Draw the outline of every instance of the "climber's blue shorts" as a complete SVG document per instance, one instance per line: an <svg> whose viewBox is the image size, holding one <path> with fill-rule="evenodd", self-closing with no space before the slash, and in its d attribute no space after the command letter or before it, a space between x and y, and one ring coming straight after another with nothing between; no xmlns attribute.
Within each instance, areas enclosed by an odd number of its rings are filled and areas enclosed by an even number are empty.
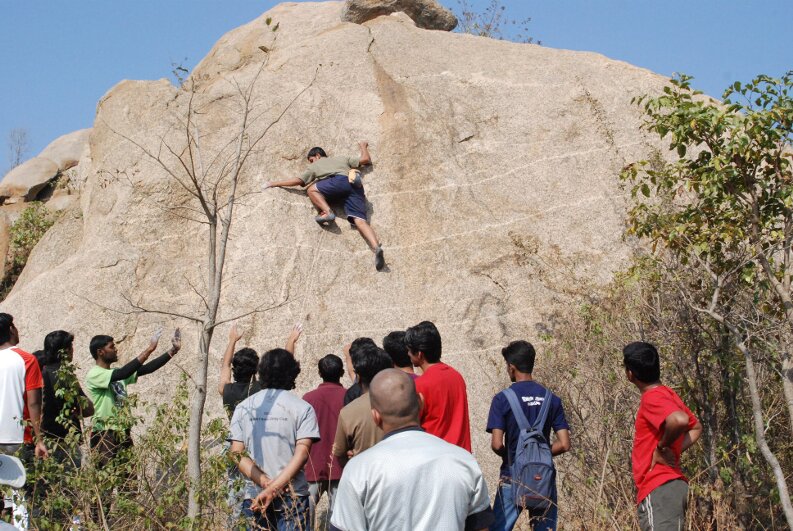
<svg viewBox="0 0 793 531"><path fill-rule="evenodd" d="M350 184L347 175L337 174L323 179L316 184L316 188L329 201L339 200L344 199L344 204L345 214L349 222L353 225L355 217L367 221L366 199L363 186L357 187Z"/></svg>

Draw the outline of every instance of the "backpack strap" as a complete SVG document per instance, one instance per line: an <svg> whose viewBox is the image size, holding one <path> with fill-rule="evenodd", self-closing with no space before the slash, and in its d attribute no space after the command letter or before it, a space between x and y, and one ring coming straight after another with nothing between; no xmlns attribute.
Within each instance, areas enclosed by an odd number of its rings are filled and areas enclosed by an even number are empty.
<svg viewBox="0 0 793 531"><path fill-rule="evenodd" d="M528 420L522 409L519 399L515 392L510 388L506 388L503 392L504 396L507 398L513 414L518 425L521 430L527 430L531 428Z"/></svg>
<svg viewBox="0 0 793 531"><path fill-rule="evenodd" d="M539 413L532 428L533 430L542 432L542 428L543 428L547 418L550 406L551 399L552 395L549 389L546 389L546 391L542 405Z"/></svg>

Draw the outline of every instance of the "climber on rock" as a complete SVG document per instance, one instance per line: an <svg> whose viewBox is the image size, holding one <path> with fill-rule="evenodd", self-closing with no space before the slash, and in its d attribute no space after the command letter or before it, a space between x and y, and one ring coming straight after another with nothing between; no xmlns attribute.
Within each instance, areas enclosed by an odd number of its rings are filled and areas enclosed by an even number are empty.
<svg viewBox="0 0 793 531"><path fill-rule="evenodd" d="M382 248L373 229L367 221L366 198L360 172L358 168L372 163L368 148L368 141L359 141L360 157L348 157L342 156L328 157L322 148L314 147L308 153L307 158L310 164L301 177L280 181L272 181L265 184L265 188L305 186L309 197L319 214L315 219L320 224L332 222L336 217L326 200L344 200L345 213L350 224L359 231L375 254L375 265L378 272L384 268L385 262Z"/></svg>

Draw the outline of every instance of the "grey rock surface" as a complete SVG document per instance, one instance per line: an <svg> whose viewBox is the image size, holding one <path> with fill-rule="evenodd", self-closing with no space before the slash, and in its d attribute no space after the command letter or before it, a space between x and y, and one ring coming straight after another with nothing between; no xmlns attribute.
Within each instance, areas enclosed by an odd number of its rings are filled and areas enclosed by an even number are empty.
<svg viewBox="0 0 793 531"><path fill-rule="evenodd" d="M435 0L346 0L344 6L341 17L345 21L361 24L377 17L393 13L402 12L408 15L419 28L435 30L450 31L454 29L458 23L456 16L450 11L441 5Z"/></svg>
<svg viewBox="0 0 793 531"><path fill-rule="evenodd" d="M191 74L197 91L192 104L201 106L202 160L209 161L233 139L241 117L236 86L248 87L266 61L252 92L257 111L251 135L269 130L244 167L232 230L220 314L222 320L261 306L280 305L277 309L248 316L238 324L247 332L241 345L264 351L282 345L293 322L305 324L296 354L303 367L295 393L301 394L319 383L315 362L361 335L376 339L426 319L436 322L443 336L443 360L461 371L468 384L474 453L494 486L498 466L484 429L491 397L509 383L499 349L513 339L535 340L554 326L554 310L577 305L627 263L632 251L622 237L627 200L617 181L620 169L628 162L667 148L640 131L641 111L630 103L632 96L659 92L668 79L646 70L599 55L420 29L403 16L380 17L360 25L340 22L341 2L282 4L223 37ZM16 286L0 308L14 314L26 350L36 350L49 330L64 329L75 333L75 360L83 377L93 361L86 347L95 333L115 336L123 362L142 350L156 326L183 327L185 348L170 365L131 387L149 402L167 401L182 373L196 372L198 328L186 319L133 312L128 302L173 313L201 314L202 302L193 289L205 286L207 237L204 226L186 220L174 207L191 206L190 197L134 143L156 153L163 139L178 147L181 130L174 125L190 103L189 92L164 81L121 81L100 100L89 152L80 162L80 202L67 210L37 246ZM308 198L297 190L262 190L263 181L299 176L309 147L321 145L332 155L356 154L356 140L369 139L374 165L364 178L372 223L383 243L389 270L377 274L363 239L342 220L326 231L316 225ZM210 389L214 389L228 326L219 327L212 346ZM206 414L223 418L221 398L210 390ZM552 356L538 352L537 378L555 368Z"/></svg>

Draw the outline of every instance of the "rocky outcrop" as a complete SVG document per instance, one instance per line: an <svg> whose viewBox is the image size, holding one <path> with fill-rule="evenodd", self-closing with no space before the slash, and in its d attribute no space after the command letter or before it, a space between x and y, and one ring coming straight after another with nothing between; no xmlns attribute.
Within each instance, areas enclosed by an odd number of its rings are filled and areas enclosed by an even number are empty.
<svg viewBox="0 0 793 531"><path fill-rule="evenodd" d="M380 16L398 12L403 12L409 16L418 27L425 29L451 31L457 26L458 20L452 12L442 6L435 0L346 0L341 17L345 21L361 24Z"/></svg>
<svg viewBox="0 0 793 531"><path fill-rule="evenodd" d="M425 319L435 321L443 336L443 359L461 371L469 387L474 452L487 472L498 471L484 426L491 397L508 382L499 349L512 339L534 339L553 328L555 308L575 306L627 264L632 251L622 237L627 200L617 182L620 169L629 161L666 151L667 146L642 134L640 109L630 103L633 96L660 91L667 79L648 71L592 53L574 52L417 28L405 15L378 17L362 25L340 22L341 3L285 3L223 37L193 72L198 90L191 103L200 108L201 155L206 168L230 144L241 118L237 86L248 87L254 78L251 140L268 130L244 166L229 248L221 310L222 320L258 307L281 304L277 309L244 317L245 342L261 352L281 344L295 321L305 323L297 354L303 366L296 393L317 385L316 361L360 335L376 339ZM14 314L25 349L36 350L47 332L61 328L75 333L75 360L83 376L92 363L87 344L94 334L113 334L125 361L141 349L156 326L183 327L185 347L172 364L134 387L149 402L166 401L182 371L195 373L198 329L192 322L168 316L130 312L129 302L178 314L202 314L204 304L193 289L204 289L206 238L204 226L186 220L195 206L187 194L135 144L157 153L163 136L178 149L182 127L177 124L191 100L187 91L162 80L121 82L100 100L88 156L78 165L82 185L79 208L65 212L35 248L21 277L0 309ZM309 199L296 190L262 190L263 181L298 176L305 167L305 153L313 146L322 146L331 154L355 154L357 140L369 139L374 165L364 178L373 226L383 242L389 271L377 274L362 238L343 221L325 230L316 225ZM210 368L215 382L227 327L217 329ZM220 398L209 394L208 414L223 416ZM539 349L538 374L554 365L551 356Z"/></svg>
<svg viewBox="0 0 793 531"><path fill-rule="evenodd" d="M51 143L37 156L12 169L0 182L0 204L35 200L40 192L60 173L76 165L87 148L91 129L83 129L62 136Z"/></svg>

